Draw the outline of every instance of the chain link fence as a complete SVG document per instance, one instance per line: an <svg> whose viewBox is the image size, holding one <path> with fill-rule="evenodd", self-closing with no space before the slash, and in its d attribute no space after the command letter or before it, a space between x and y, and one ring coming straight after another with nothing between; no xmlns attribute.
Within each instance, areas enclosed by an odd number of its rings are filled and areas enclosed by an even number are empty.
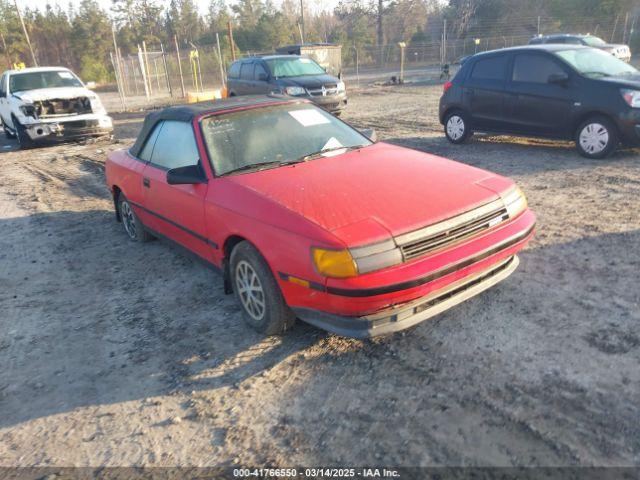
<svg viewBox="0 0 640 480"><path fill-rule="evenodd" d="M442 79L443 65L452 65L451 74L455 73L455 66L464 57L485 51L527 44L536 34L567 33L592 33L611 43L631 43L640 47L638 17L630 12L609 18L576 17L570 25L561 25L553 19L537 17L524 18L519 23L500 25L492 27L471 27L463 37L456 33L456 24L447 28L446 21L438 31L431 31L431 37L437 40L417 43L408 43L404 47L399 43L377 46L342 45L342 74L349 87L365 88L369 85L377 83ZM169 48L160 44L148 49L143 45L136 54L111 56L117 79L122 108L126 109L129 104L174 102L182 102L185 97L201 99L208 98L205 94L221 91L225 85L226 71L232 60L228 51L223 55L217 44L179 48L177 42ZM265 54L270 52L237 52L236 58ZM485 34L498 29L505 34L498 36Z"/></svg>

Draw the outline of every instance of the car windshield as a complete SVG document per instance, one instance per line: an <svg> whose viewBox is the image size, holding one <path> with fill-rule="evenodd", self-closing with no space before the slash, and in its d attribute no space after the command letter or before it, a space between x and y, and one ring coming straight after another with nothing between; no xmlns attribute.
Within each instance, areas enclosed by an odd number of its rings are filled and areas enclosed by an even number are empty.
<svg viewBox="0 0 640 480"><path fill-rule="evenodd" d="M593 36L590 36L583 38L583 42L584 41L586 45L593 47L600 47L607 44L603 40L598 37Z"/></svg>
<svg viewBox="0 0 640 480"><path fill-rule="evenodd" d="M280 58L265 60L273 76L278 78L287 77L318 75L326 73L316 62L308 58L292 57L294 58Z"/></svg>
<svg viewBox="0 0 640 480"><path fill-rule="evenodd" d="M339 154L351 149L367 146L373 143L354 129L326 112L311 104L290 104L254 108L242 111L207 117L201 123L203 134L216 174L223 175L235 172L275 168L288 164L312 160Z"/></svg>
<svg viewBox="0 0 640 480"><path fill-rule="evenodd" d="M598 49L586 48L582 49L574 49L555 52L558 56L568 63L581 74L591 77L600 77L624 75L637 74L638 70L623 61L618 59L610 54Z"/></svg>
<svg viewBox="0 0 640 480"><path fill-rule="evenodd" d="M48 71L30 72L11 74L10 79L9 86L10 92L18 92L45 88L68 87L82 87L80 80L71 72L67 70L59 70L55 71Z"/></svg>

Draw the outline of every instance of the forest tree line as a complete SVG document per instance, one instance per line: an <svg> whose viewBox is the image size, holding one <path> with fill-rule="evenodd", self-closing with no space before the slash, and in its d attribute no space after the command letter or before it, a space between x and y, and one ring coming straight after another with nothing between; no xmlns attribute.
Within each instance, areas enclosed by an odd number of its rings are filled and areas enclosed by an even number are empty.
<svg viewBox="0 0 640 480"><path fill-rule="evenodd" d="M601 27L603 31L625 31L633 47L638 41L639 24L634 28L637 13L636 0L448 0L343 0L332 11L318 11L305 3L303 25L299 0L284 0L276 6L272 0L211 0L206 12L199 11L194 0L114 0L109 10L101 7L96 0L81 0L65 7L47 5L43 10L24 8L22 14L38 63L42 65L64 65L76 70L84 79L102 82L109 81L114 77L109 55L113 48L113 30L122 54L135 53L142 42L156 50L162 42L165 49L175 48L174 35L179 39L180 48L213 44L219 34L225 58L229 59L228 21L232 22L236 49L240 52L269 52L280 46L300 42L303 30L305 42L329 42L357 48L401 42L420 45L440 42L446 24L447 39L519 35L534 35L540 31L541 21L546 30L569 30L586 32ZM32 65L31 56L13 0L0 0L0 59L7 66L21 62Z"/></svg>

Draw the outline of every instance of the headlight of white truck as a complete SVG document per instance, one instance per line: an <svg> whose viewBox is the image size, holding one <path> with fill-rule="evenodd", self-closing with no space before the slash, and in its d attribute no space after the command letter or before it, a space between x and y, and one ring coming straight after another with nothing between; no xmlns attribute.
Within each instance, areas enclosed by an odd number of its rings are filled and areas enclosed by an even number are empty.
<svg viewBox="0 0 640 480"><path fill-rule="evenodd" d="M98 96L94 95L89 97L90 102L91 106L92 112L96 114L105 114L107 113Z"/></svg>

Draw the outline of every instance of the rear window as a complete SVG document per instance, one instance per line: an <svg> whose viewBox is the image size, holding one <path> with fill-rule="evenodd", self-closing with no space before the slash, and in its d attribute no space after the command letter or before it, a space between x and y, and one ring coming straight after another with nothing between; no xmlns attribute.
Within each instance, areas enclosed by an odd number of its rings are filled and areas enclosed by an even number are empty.
<svg viewBox="0 0 640 480"><path fill-rule="evenodd" d="M506 75L507 55L501 55L488 58L483 58L476 61L471 74L471 78L481 80L504 80Z"/></svg>

